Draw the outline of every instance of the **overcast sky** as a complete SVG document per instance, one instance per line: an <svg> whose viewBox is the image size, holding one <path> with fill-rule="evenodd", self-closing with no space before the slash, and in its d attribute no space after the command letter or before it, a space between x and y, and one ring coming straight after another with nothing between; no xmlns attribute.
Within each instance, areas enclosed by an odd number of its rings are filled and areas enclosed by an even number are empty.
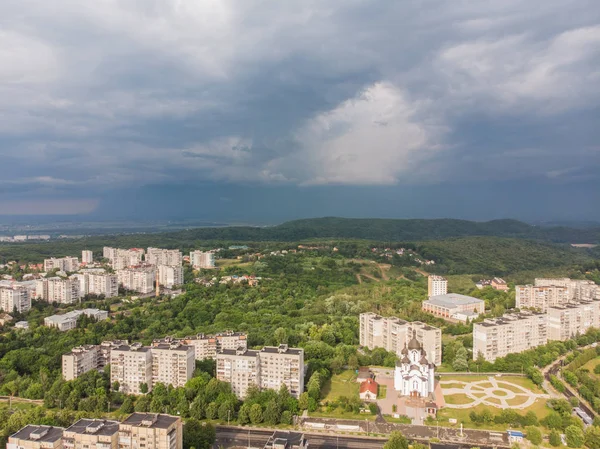
<svg viewBox="0 0 600 449"><path fill-rule="evenodd" d="M450 216L481 219L502 217L600 219L600 2L596 0L301 0L272 1L250 0L1 0L0 5L0 214L91 213L106 215L148 214L150 206L168 215L270 220L323 215L415 217Z"/></svg>

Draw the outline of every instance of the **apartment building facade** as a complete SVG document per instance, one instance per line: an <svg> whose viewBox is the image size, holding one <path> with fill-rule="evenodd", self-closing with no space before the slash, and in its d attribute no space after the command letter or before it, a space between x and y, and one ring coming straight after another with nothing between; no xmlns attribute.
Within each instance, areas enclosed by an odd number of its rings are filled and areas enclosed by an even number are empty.
<svg viewBox="0 0 600 449"><path fill-rule="evenodd" d="M109 260L112 268L115 270L120 270L132 266L137 266L141 264L145 253L143 249L139 248L123 249L108 247L103 247L103 257Z"/></svg>
<svg viewBox="0 0 600 449"><path fill-rule="evenodd" d="M196 250L191 252L190 253L190 263L194 269L207 268L215 268L215 257L214 253L209 251L204 251Z"/></svg>
<svg viewBox="0 0 600 449"><path fill-rule="evenodd" d="M82 297L88 294L98 295L98 296L102 295L106 298L118 297L118 277L116 274L93 272L86 272L84 273L78 273L72 276L71 279L76 279L79 283L80 294Z"/></svg>
<svg viewBox="0 0 600 449"><path fill-rule="evenodd" d="M145 294L152 292L155 288L156 274L156 267L151 265L147 266L140 266L124 268L117 271L118 282L126 289L140 293Z"/></svg>
<svg viewBox="0 0 600 449"><path fill-rule="evenodd" d="M158 266L160 265L169 266L181 266L183 262L182 252L178 250L172 250L156 248L148 247L146 254L145 259L147 263Z"/></svg>
<svg viewBox="0 0 600 449"><path fill-rule="evenodd" d="M127 340L115 340L113 341L105 341L98 345L88 345L76 347L62 356L62 375L65 380L72 380L93 369L103 371L106 365L110 363L110 354L112 349L128 344Z"/></svg>
<svg viewBox="0 0 600 449"><path fill-rule="evenodd" d="M116 421L101 419L81 419L63 431L63 449L118 449L119 427L120 423Z"/></svg>
<svg viewBox="0 0 600 449"><path fill-rule="evenodd" d="M551 287L549 286L563 287L567 288L568 301L582 301L600 299L600 287L591 280L575 280L568 278L536 278L533 285L540 287Z"/></svg>
<svg viewBox="0 0 600 449"><path fill-rule="evenodd" d="M183 442L182 423L181 418L163 414L141 413L136 412L119 424L119 449L183 449Z"/></svg>
<svg viewBox="0 0 600 449"><path fill-rule="evenodd" d="M157 265L157 279L159 284L167 288L172 288L175 286L184 284L184 279L183 268L181 265L177 266L165 265Z"/></svg>
<svg viewBox="0 0 600 449"><path fill-rule="evenodd" d="M436 296L440 295L444 295L448 293L448 284L447 279L441 276L435 275L428 275L428 297Z"/></svg>
<svg viewBox="0 0 600 449"><path fill-rule="evenodd" d="M93 262L93 252L90 250L83 250L82 253L82 263L85 264L92 264Z"/></svg>
<svg viewBox="0 0 600 449"><path fill-rule="evenodd" d="M55 269L66 272L71 272L79 270L79 261L77 257L65 257L63 258L52 258L44 260L44 271L48 272Z"/></svg>
<svg viewBox="0 0 600 449"><path fill-rule="evenodd" d="M172 385L177 388L185 386L186 382L192 377L195 367L195 352L193 347L176 342L169 344L161 344L151 347L152 363L152 384L162 383L166 385Z"/></svg>
<svg viewBox="0 0 600 449"><path fill-rule="evenodd" d="M304 350L297 348L290 348L285 344L278 347L265 347L259 351L240 348L235 350L227 349L221 350L217 355L217 379L230 383L232 390L238 397L243 399L246 395L249 387L254 385L262 389L273 389L278 390L282 385L286 385L292 396L298 398L304 389Z"/></svg>
<svg viewBox="0 0 600 449"><path fill-rule="evenodd" d="M572 303L561 306L549 307L547 311L548 329L548 339L564 341L577 336L585 334L589 328L600 328L600 300L584 301L576 303Z"/></svg>
<svg viewBox="0 0 600 449"><path fill-rule="evenodd" d="M227 331L209 335L200 333L195 336L190 336L180 339L176 339L171 337L167 337L162 339L157 339L153 341L153 346L160 344L169 344L178 341L183 344L194 348L195 356L195 360L216 359L217 353L224 349L234 350L240 348L247 349L247 334L245 333L230 331Z"/></svg>
<svg viewBox="0 0 600 449"><path fill-rule="evenodd" d="M410 322L394 317L382 317L373 313L362 313L359 318L359 340L361 345L372 350L378 347L383 348L400 356L405 345L415 336L426 352L429 363L440 365L442 361L442 348L441 329L426 324L421 322Z"/></svg>
<svg viewBox="0 0 600 449"><path fill-rule="evenodd" d="M15 284L16 285L4 286L0 286L0 310L11 313L16 310L20 313L24 313L31 309L31 295L29 289L24 286Z"/></svg>
<svg viewBox="0 0 600 449"><path fill-rule="evenodd" d="M36 282L36 297L49 303L56 302L60 304L72 304L77 302L81 299L80 283L78 279L71 278L65 279L58 277L39 279Z"/></svg>
<svg viewBox="0 0 600 449"><path fill-rule="evenodd" d="M537 285L520 285L515 287L515 293L516 307L520 309L535 309L546 312L549 307L560 306L570 302L568 287L564 286L538 286Z"/></svg>
<svg viewBox="0 0 600 449"><path fill-rule="evenodd" d="M548 323L546 314L535 312L508 313L499 318L486 319L481 323L475 323L473 329L473 356L475 360L481 355L486 360L492 362L511 353L519 353L546 344L548 340Z"/></svg>
<svg viewBox="0 0 600 449"><path fill-rule="evenodd" d="M42 425L27 425L17 432L9 436L6 447L8 449L63 449L62 441L63 433L65 429L61 427Z"/></svg>

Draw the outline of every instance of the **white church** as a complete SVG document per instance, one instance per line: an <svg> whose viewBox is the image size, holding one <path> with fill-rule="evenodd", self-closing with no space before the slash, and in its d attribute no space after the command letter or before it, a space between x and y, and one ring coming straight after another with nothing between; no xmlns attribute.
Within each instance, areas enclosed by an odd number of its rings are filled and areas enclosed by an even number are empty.
<svg viewBox="0 0 600 449"><path fill-rule="evenodd" d="M413 332L413 337L407 345L405 345L401 353L403 358L396 363L394 378L394 389L399 392L399 396L406 396L416 398L428 398L434 393L435 383L434 365L427 361L426 352L416 338L416 332Z"/></svg>

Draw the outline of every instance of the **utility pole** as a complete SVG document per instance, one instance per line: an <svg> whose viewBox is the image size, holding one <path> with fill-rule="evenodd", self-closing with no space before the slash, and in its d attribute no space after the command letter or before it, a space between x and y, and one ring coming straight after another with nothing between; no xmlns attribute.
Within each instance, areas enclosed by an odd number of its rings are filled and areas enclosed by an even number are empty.
<svg viewBox="0 0 600 449"><path fill-rule="evenodd" d="M248 430L248 449L250 449L250 430Z"/></svg>

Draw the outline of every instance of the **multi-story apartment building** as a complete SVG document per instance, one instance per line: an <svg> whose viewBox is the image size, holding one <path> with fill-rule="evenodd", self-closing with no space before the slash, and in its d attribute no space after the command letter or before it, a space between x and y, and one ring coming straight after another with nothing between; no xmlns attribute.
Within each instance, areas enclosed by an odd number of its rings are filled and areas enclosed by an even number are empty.
<svg viewBox="0 0 600 449"><path fill-rule="evenodd" d="M152 357L151 348L143 346L139 343L135 343L131 345L125 345L112 349L110 354L111 376L111 384L118 382L120 386L119 391L125 394L142 394L141 384L146 384L149 393L152 389Z"/></svg>
<svg viewBox="0 0 600 449"><path fill-rule="evenodd" d="M118 449L119 427L120 422L111 420L99 419L81 419L63 431L63 449Z"/></svg>
<svg viewBox="0 0 600 449"><path fill-rule="evenodd" d="M147 263L158 266L160 265L169 266L181 266L183 261L182 253L178 250L172 250L156 248L148 247L145 259Z"/></svg>
<svg viewBox="0 0 600 449"><path fill-rule="evenodd" d="M40 279L36 280L36 297L49 303L56 302L60 304L71 304L79 301L81 297L80 287L80 283L78 279L65 279L56 277Z"/></svg>
<svg viewBox="0 0 600 449"><path fill-rule="evenodd" d="M160 383L167 385L172 385L177 388L185 386L186 382L192 377L195 366L195 352L193 347L180 344L176 342L169 344L159 344L151 348L152 362L152 381L153 385Z"/></svg>
<svg viewBox="0 0 600 449"><path fill-rule="evenodd" d="M73 348L69 353L63 354L62 359L62 375L65 380L72 380L91 370L95 369L102 372L106 365L110 363L110 354L112 349L128 344L127 340L116 340L114 341L105 341L98 345L86 345Z"/></svg>
<svg viewBox="0 0 600 449"><path fill-rule="evenodd" d="M361 345L371 349L379 347L395 353L400 357L404 346L415 336L425 351L429 362L437 365L441 364L442 347L441 330L421 322L410 322L394 317L382 317L373 313L362 313L359 319L360 323L359 336Z"/></svg>
<svg viewBox="0 0 600 449"><path fill-rule="evenodd" d="M171 288L177 285L181 285L184 283L183 274L183 268L181 265L177 266L163 265L157 265L157 275L158 283L163 286L167 288Z"/></svg>
<svg viewBox="0 0 600 449"><path fill-rule="evenodd" d="M445 319L450 319L464 322L468 319L472 319L477 317L481 314L485 314L485 301L480 299L460 294L451 293L443 295L433 296L427 300L422 302L422 310L426 312Z"/></svg>
<svg viewBox="0 0 600 449"><path fill-rule="evenodd" d="M214 253L209 251L206 252L198 250L190 252L190 263L194 269L203 268L215 268L215 260Z"/></svg>
<svg viewBox="0 0 600 449"><path fill-rule="evenodd" d="M548 331L548 340L559 340L563 341L577 336L585 334L590 327L600 328L600 301L596 300L593 301L583 301L576 303L572 303L561 306L550 307L547 309Z"/></svg>
<svg viewBox="0 0 600 449"><path fill-rule="evenodd" d="M444 277L435 275L428 275L428 295L429 297L447 294L448 282Z"/></svg>
<svg viewBox="0 0 600 449"><path fill-rule="evenodd" d="M95 272L86 272L84 273L79 273L70 277L73 279L77 279L79 283L80 293L82 297L88 294L98 295L102 295L106 298L118 297L118 276L115 274Z"/></svg>
<svg viewBox="0 0 600 449"><path fill-rule="evenodd" d="M548 339L548 324L546 315L538 312L509 313L499 318L486 319L481 323L475 323L473 330L473 358L477 359L480 353L488 361L492 362L511 353L519 353L547 343Z"/></svg>
<svg viewBox="0 0 600 449"><path fill-rule="evenodd" d="M228 331L223 332L210 335L200 333L195 336L191 336L180 339L176 339L171 337L167 337L162 339L157 339L153 341L153 346L161 344L170 344L177 341L183 344L194 348L196 360L216 359L217 353L224 349L229 349L234 350L240 348L247 349L247 334L238 332Z"/></svg>
<svg viewBox="0 0 600 449"><path fill-rule="evenodd" d="M124 268L117 271L118 281L125 289L145 294L152 292L155 288L156 274L156 266L140 266Z"/></svg>
<svg viewBox="0 0 600 449"><path fill-rule="evenodd" d="M97 321L108 319L108 313L109 312L97 309L82 309L80 310L76 310L60 315L54 315L44 318L44 325L48 327L55 327L62 331L67 331L75 328L77 323L77 319L83 314L91 318L95 318Z"/></svg>
<svg viewBox="0 0 600 449"><path fill-rule="evenodd" d="M0 286L0 310L11 313L16 309L19 313L23 313L31 309L31 297L29 289L21 285L15 284L8 286Z"/></svg>
<svg viewBox="0 0 600 449"><path fill-rule="evenodd" d="M8 449L63 449L62 437L63 437L64 428L44 425L27 425L17 432L9 436L6 447Z"/></svg>
<svg viewBox="0 0 600 449"><path fill-rule="evenodd" d="M122 249L107 247L103 247L103 257L109 260L111 265L114 270L120 270L132 266L137 266L141 264L144 256L144 250L140 248Z"/></svg>
<svg viewBox="0 0 600 449"><path fill-rule="evenodd" d="M534 285L540 287L549 287L553 286L558 287L563 287L567 288L568 301L579 301L600 299L600 287L591 280L573 280L569 278L536 278Z"/></svg>
<svg viewBox="0 0 600 449"><path fill-rule="evenodd" d="M134 413L119 425L119 449L183 449L182 424L181 418L164 414Z"/></svg>
<svg viewBox="0 0 600 449"><path fill-rule="evenodd" d="M537 309L545 313L549 306L550 307L558 306L566 304L570 301L568 291L568 287L564 286L545 286L523 285L515 286L516 294L515 299L517 308L522 309L528 308L533 309Z"/></svg>
<svg viewBox="0 0 600 449"><path fill-rule="evenodd" d="M79 261L77 257L65 257L63 258L52 258L44 260L44 271L49 271L55 269L66 272L71 272L79 270Z"/></svg>
<svg viewBox="0 0 600 449"><path fill-rule="evenodd" d="M93 252L89 250L83 250L82 253L82 263L86 264L90 264L93 263Z"/></svg>
<svg viewBox="0 0 600 449"><path fill-rule="evenodd" d="M282 385L286 385L291 394L297 398L304 390L304 349L290 348L285 344L278 347L265 347L259 351L240 348L235 350L227 349L221 350L217 355L217 379L231 383L232 391L240 398L244 398L250 385L254 385L262 389L273 389L278 390Z"/></svg>

